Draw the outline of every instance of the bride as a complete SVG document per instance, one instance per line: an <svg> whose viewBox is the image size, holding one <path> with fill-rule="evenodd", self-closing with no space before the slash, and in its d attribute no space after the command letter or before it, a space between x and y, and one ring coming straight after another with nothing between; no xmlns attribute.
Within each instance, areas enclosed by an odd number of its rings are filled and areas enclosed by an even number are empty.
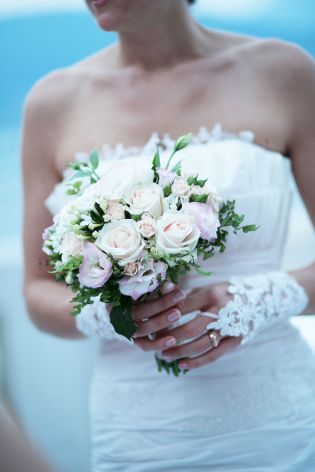
<svg viewBox="0 0 315 472"><path fill-rule="evenodd" d="M90 400L93 471L256 471L315 471L315 357L290 321L290 316L315 312L315 264L290 273L281 270L282 251L287 232L291 193L289 182L292 172L311 216L315 222L315 166L314 155L315 69L313 60L297 46L273 39L262 39L204 28L192 18L187 0L87 0L88 6L101 29L118 31L117 43L65 69L54 71L35 85L26 100L23 133L25 276L25 296L31 318L40 329L61 337L76 338L93 335L102 338L92 383ZM124 343L107 333L108 311L105 305L90 305L75 320L71 315L71 293L48 274L46 259L41 250L43 229L51 224L51 213L56 213L65 201L65 189L58 183L68 163L75 157L82 160L92 148L100 148L103 159L122 159L128 156L151 156L158 142L162 153L168 153L177 137L190 131L195 134L189 148L196 162L224 196L236 199L239 210L260 227L255 233L230 239L226 253L204 262L214 274L207 278L193 273L183 278L178 287L168 282L160 299L134 304L133 317L138 327L133 343ZM180 359L180 368L189 372L177 378L154 371L154 351L169 360Z"/></svg>

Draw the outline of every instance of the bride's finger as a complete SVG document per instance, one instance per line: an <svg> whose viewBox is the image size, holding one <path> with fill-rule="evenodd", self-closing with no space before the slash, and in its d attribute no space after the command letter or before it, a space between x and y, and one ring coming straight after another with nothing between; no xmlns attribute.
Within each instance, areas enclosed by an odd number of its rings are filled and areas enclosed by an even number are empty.
<svg viewBox="0 0 315 472"><path fill-rule="evenodd" d="M211 321L215 321L216 319L202 313L199 313L194 319L186 323L171 329L167 329L167 333L175 337L178 343L199 337L207 331L207 326ZM163 332L158 334L166 334L166 331Z"/></svg>
<svg viewBox="0 0 315 472"><path fill-rule="evenodd" d="M136 338L143 337L169 327L173 323L181 318L181 314L180 310L176 308L173 308L153 317L146 321L139 321L137 325L138 327L133 337ZM170 333L165 333L165 335L170 336Z"/></svg>
<svg viewBox="0 0 315 472"><path fill-rule="evenodd" d="M181 345L177 345L177 346L171 349L164 350L162 353L163 357L169 360L173 360L189 356L196 356L201 354L209 350L214 348L213 343L210 338L208 332L195 339L191 341Z"/></svg>
<svg viewBox="0 0 315 472"><path fill-rule="evenodd" d="M139 347L144 351L151 351L160 352L169 347L176 345L176 339L172 336L168 336L163 338L155 339L149 339L146 337L138 338L134 340L135 344Z"/></svg>
<svg viewBox="0 0 315 472"><path fill-rule="evenodd" d="M180 370L189 370L198 368L215 361L223 355L233 350L238 347L241 341L241 337L225 337L220 343L218 347L210 349L210 350L194 358L184 358L180 360L179 364Z"/></svg>
<svg viewBox="0 0 315 472"><path fill-rule="evenodd" d="M132 312L132 318L137 321L150 318L163 312L173 307L183 300L185 299L185 294L181 289L177 289L157 299L150 301L145 301L135 305L133 305Z"/></svg>

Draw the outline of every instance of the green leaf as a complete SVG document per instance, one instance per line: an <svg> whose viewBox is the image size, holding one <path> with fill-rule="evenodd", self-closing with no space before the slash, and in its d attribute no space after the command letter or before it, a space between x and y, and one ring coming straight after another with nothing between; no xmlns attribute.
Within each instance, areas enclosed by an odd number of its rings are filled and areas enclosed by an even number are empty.
<svg viewBox="0 0 315 472"><path fill-rule="evenodd" d="M260 227L255 225L256 224L250 224L252 225L247 225L242 227L243 232L246 233L250 232L255 231Z"/></svg>
<svg viewBox="0 0 315 472"><path fill-rule="evenodd" d="M114 306L111 311L110 316L110 320L116 332L122 335L130 340L138 328L131 317L132 303L131 297L122 296L120 300L120 304L118 306Z"/></svg>
<svg viewBox="0 0 315 472"><path fill-rule="evenodd" d="M160 168L160 158L159 149L157 145L157 149L155 154L153 158L152 165L152 170L156 171L157 168Z"/></svg>
<svg viewBox="0 0 315 472"><path fill-rule="evenodd" d="M197 180L196 183L196 185L200 186L202 189L206 183L208 179L200 179L202 180Z"/></svg>
<svg viewBox="0 0 315 472"><path fill-rule="evenodd" d="M188 185L191 185L189 186L196 184L198 180L197 181L197 176L190 176L187 180Z"/></svg>
<svg viewBox="0 0 315 472"><path fill-rule="evenodd" d="M179 161L171 170L171 171L176 173L179 176L181 176L181 161Z"/></svg>
<svg viewBox="0 0 315 472"><path fill-rule="evenodd" d="M208 276L212 275L212 272L204 271L198 266L195 266L195 269L198 274L204 276Z"/></svg>
<svg viewBox="0 0 315 472"><path fill-rule="evenodd" d="M191 202L206 203L208 198L208 195L210 194L196 195L194 194L190 196L189 201Z"/></svg>
<svg viewBox="0 0 315 472"><path fill-rule="evenodd" d="M90 155L89 158L91 165L94 170L98 167L99 163L99 155L97 151L98 150L93 150Z"/></svg>
<svg viewBox="0 0 315 472"><path fill-rule="evenodd" d="M166 186L163 189L163 194L165 198L171 195L172 189L171 191L171 186L170 184Z"/></svg>
<svg viewBox="0 0 315 472"><path fill-rule="evenodd" d="M80 171L75 172L72 176L67 179L68 180L70 181L71 180L77 179L83 177L91 175L89 171L78 170Z"/></svg>
<svg viewBox="0 0 315 472"><path fill-rule="evenodd" d="M182 136L176 141L174 149L176 151L178 151L186 147L190 142L193 136L192 133L188 133L188 134Z"/></svg>

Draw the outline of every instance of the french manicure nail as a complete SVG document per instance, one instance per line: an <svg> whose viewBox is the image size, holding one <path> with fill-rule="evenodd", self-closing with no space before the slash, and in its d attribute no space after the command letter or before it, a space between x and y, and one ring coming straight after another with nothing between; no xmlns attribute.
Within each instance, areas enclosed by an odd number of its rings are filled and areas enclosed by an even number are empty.
<svg viewBox="0 0 315 472"><path fill-rule="evenodd" d="M168 362L172 361L172 357L168 356L166 356L162 355L163 361L164 359L167 363Z"/></svg>
<svg viewBox="0 0 315 472"><path fill-rule="evenodd" d="M164 346L166 347L170 347L175 345L176 343L176 342L175 338L169 338L164 341Z"/></svg>
<svg viewBox="0 0 315 472"><path fill-rule="evenodd" d="M181 290L177 290L174 294L172 300L176 303L184 299L185 297L185 293Z"/></svg>
<svg viewBox="0 0 315 472"><path fill-rule="evenodd" d="M167 317L168 321L172 321L171 322L178 320L179 318L180 320L181 314L179 310L173 310Z"/></svg>
<svg viewBox="0 0 315 472"><path fill-rule="evenodd" d="M174 290L175 286L174 283L170 282L166 282L163 286L163 291L164 293L168 293Z"/></svg>

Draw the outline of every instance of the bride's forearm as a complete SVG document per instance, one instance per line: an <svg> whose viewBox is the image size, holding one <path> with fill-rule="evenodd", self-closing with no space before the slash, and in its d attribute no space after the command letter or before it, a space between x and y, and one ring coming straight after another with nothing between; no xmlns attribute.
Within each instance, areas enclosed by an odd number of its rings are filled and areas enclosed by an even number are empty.
<svg viewBox="0 0 315 472"><path fill-rule="evenodd" d="M295 270L290 272L290 275L294 277L300 285L304 288L308 295L309 299L309 303L307 309L303 312L303 316L308 314L315 315L315 261L314 263L302 269Z"/></svg>
<svg viewBox="0 0 315 472"><path fill-rule="evenodd" d="M41 330L52 334L59 337L70 338L82 338L82 334L77 329L74 317L70 316L73 306L71 303L72 293L66 286L61 283L56 282L52 280L39 278L25 283L24 287L24 291L27 308L30 316L35 325Z"/></svg>

